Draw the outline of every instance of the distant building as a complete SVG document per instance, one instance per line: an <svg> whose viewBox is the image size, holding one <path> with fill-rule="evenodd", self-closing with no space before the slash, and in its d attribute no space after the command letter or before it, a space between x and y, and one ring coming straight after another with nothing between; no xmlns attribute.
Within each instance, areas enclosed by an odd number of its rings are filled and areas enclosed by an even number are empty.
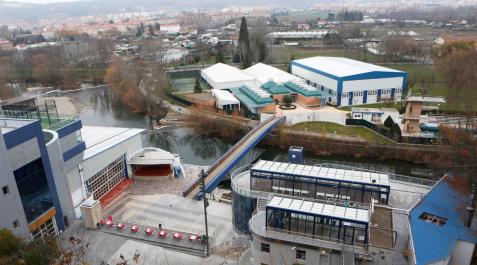
<svg viewBox="0 0 477 265"><path fill-rule="evenodd" d="M300 30L308 30L310 29L310 25L308 24L297 24L297 29Z"/></svg>
<svg viewBox="0 0 477 265"><path fill-rule="evenodd" d="M0 40L0 51L12 51L14 50L14 46L13 42L6 40Z"/></svg>
<svg viewBox="0 0 477 265"><path fill-rule="evenodd" d="M327 99L327 103L338 106L346 106L376 103L386 101L398 101L405 92L406 87L407 73L400 71L342 57L313 57L304 59L291 61L291 70L293 74L304 79L311 85L319 89Z"/></svg>
<svg viewBox="0 0 477 265"><path fill-rule="evenodd" d="M180 24L162 24L161 23L160 28L161 33L170 34L176 34L181 32L181 28Z"/></svg>

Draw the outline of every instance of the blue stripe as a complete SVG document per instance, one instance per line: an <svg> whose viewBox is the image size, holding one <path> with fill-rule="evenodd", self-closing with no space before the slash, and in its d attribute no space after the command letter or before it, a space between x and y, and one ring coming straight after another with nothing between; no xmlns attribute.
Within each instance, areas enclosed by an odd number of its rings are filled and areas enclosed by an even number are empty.
<svg viewBox="0 0 477 265"><path fill-rule="evenodd" d="M82 142L77 145L69 150L63 153L63 159L65 162L69 160L82 152L86 149L85 142Z"/></svg>
<svg viewBox="0 0 477 265"><path fill-rule="evenodd" d="M367 92L369 91L365 90L364 89L363 96L363 104L367 103Z"/></svg>
<svg viewBox="0 0 477 265"><path fill-rule="evenodd" d="M325 76L335 80L340 80L341 78L337 76L331 74L305 65L299 63L295 61L292 61L291 64L309 71Z"/></svg>
<svg viewBox="0 0 477 265"><path fill-rule="evenodd" d="M7 149L10 149L23 143L36 137L37 137L35 130L37 126L37 124L40 124L39 120L36 120L26 124L23 126L15 129L4 134L4 138L5 144Z"/></svg>
<svg viewBox="0 0 477 265"><path fill-rule="evenodd" d="M62 138L81 129L82 128L82 124L81 120L78 120L61 128L56 131L58 134L59 138Z"/></svg>

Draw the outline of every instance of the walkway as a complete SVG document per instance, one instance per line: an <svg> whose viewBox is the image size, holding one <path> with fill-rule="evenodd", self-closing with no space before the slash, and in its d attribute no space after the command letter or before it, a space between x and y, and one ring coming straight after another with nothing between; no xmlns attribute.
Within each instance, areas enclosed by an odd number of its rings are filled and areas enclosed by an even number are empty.
<svg viewBox="0 0 477 265"><path fill-rule="evenodd" d="M273 116L262 122L253 129L238 142L216 162L210 167L206 173L207 175L205 179L205 188L206 192L210 192L215 189L229 171L252 149L274 128L285 121L285 117L277 117ZM197 196L201 191L200 184L201 180L199 179L190 186L187 187L183 193L184 197L193 198Z"/></svg>

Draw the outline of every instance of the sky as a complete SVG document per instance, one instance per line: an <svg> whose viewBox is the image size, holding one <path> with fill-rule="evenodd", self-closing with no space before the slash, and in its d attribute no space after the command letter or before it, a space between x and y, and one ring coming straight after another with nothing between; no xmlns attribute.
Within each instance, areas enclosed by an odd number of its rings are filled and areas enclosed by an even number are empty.
<svg viewBox="0 0 477 265"><path fill-rule="evenodd" d="M6 0L12 2L27 3L44 4L56 3L63 2L80 1L82 0Z"/></svg>

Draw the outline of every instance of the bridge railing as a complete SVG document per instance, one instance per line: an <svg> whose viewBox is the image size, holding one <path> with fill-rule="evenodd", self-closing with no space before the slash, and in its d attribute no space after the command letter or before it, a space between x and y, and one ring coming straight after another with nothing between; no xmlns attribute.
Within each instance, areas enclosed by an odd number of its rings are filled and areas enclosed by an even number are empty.
<svg viewBox="0 0 477 265"><path fill-rule="evenodd" d="M260 123L251 130L241 139L230 149L208 168L206 172L207 175L214 170L226 159L236 150L257 131L267 125L277 117L273 116L270 116L270 117L266 119L262 122ZM199 179L198 179L190 185L183 193L183 196L187 196L190 192L198 186L201 180Z"/></svg>

